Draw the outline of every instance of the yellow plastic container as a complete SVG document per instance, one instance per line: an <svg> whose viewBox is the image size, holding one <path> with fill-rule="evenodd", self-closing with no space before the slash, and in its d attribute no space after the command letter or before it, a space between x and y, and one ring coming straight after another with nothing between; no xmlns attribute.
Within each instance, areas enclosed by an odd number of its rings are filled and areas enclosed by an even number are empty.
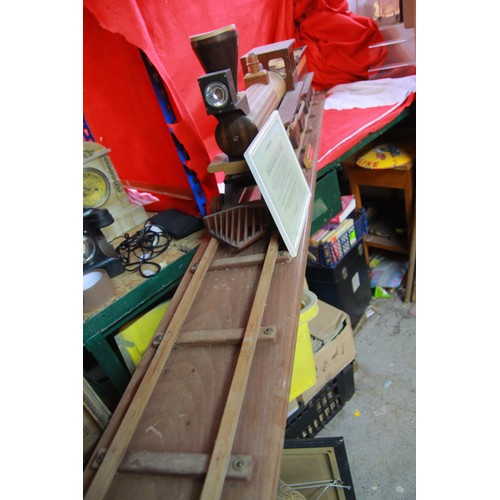
<svg viewBox="0 0 500 500"><path fill-rule="evenodd" d="M115 337L117 344L130 372L133 373L147 348L170 302L170 300L160 304L146 313L122 327Z"/></svg>
<svg viewBox="0 0 500 500"><path fill-rule="evenodd" d="M302 293L302 301L293 367L289 401L291 401L316 384L316 368L314 358L312 343L310 337L309 322L317 316L319 310L317 296L309 290L304 289Z"/></svg>

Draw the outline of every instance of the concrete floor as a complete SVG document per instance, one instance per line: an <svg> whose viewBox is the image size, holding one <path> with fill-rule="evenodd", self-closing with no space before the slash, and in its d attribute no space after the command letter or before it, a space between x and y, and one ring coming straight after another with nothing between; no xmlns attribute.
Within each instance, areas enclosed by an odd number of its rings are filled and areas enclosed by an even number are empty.
<svg viewBox="0 0 500 500"><path fill-rule="evenodd" d="M402 289L397 289L391 299L372 299L370 306L374 314L358 323L354 336L357 352L354 368L355 394L316 437L344 437L346 450L357 500L403 500L416 499L416 303L404 303Z"/></svg>

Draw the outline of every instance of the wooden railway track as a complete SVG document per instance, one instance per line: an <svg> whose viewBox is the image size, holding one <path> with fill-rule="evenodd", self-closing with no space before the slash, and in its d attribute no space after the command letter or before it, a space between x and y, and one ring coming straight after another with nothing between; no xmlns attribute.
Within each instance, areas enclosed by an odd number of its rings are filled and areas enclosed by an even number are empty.
<svg viewBox="0 0 500 500"><path fill-rule="evenodd" d="M96 474L85 496L90 499L104 499L113 479L124 458L129 444L155 386L175 344L180 337L186 317L194 302L212 262L219 242L212 238L195 270L194 275L151 362L148 370L109 448L101 451L101 461ZM231 454L232 447L251 366L261 327L261 323L275 263L278 255L278 236L276 231L270 240L254 300L241 343L241 348L221 423L209 462L201 498L208 500L220 498ZM136 454L132 453L135 460L129 456L130 467L121 468L121 472L132 472L139 473L145 470L151 473L173 472L168 466L148 466L140 462ZM192 473L200 460L199 456L191 457L184 453L185 473ZM227 338L223 330L208 336L208 343L227 342ZM149 457L150 464L158 464L166 455L158 453ZM232 259L223 266L227 270L244 262L240 259ZM180 460L173 452L166 456L175 464ZM198 335L196 346L204 346L203 335ZM240 470L244 459L239 457ZM181 474L180 469L176 469L176 474Z"/></svg>
<svg viewBox="0 0 500 500"><path fill-rule="evenodd" d="M307 254L308 235L312 205L297 257L290 259L276 232L268 235L241 251L226 246L207 234L193 259L191 270L185 274L155 334L84 472L84 496L85 500L108 499L257 499L272 499L276 496L288 405L288 399ZM309 141L317 146L319 127L310 125ZM303 171L314 193L315 168ZM314 121L321 123L322 103L321 99L311 107L318 112Z"/></svg>

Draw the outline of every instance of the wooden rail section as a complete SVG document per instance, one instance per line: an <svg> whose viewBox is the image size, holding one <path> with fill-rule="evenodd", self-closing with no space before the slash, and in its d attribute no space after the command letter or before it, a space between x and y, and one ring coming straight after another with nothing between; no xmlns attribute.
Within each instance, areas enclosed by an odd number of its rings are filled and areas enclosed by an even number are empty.
<svg viewBox="0 0 500 500"><path fill-rule="evenodd" d="M278 235L275 231L270 240L269 245L245 332L233 378L231 384L222 419L215 443L201 496L201 500L211 500L220 498L229 461L235 435L251 368L255 350L272 278L278 252Z"/></svg>
<svg viewBox="0 0 500 500"><path fill-rule="evenodd" d="M206 235L193 259L191 270L185 274L154 336L163 338L151 341L84 472L84 496L85 500L106 499L184 499L215 498L248 500L276 498L288 406L288 400L305 271L312 204L297 257L289 259L280 240L268 234L240 252ZM304 143L318 145L324 94L315 94L310 109ZM313 168L303 171L314 194L316 172ZM265 342L263 329L275 338ZM206 343L200 338L207 334Z"/></svg>
<svg viewBox="0 0 500 500"><path fill-rule="evenodd" d="M126 452L129 443L145 408L158 381L190 309L191 308L218 247L218 241L212 238L196 270L195 276L189 284L180 305L176 310L170 325L165 334L165 340L158 349L156 354L152 361L141 385L111 444L85 497L99 499L104 498L116 472Z"/></svg>

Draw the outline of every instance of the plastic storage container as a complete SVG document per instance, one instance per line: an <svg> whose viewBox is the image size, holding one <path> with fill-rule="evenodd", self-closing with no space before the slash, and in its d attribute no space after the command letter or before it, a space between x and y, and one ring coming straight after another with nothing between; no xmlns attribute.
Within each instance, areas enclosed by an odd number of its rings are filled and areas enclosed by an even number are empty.
<svg viewBox="0 0 500 500"><path fill-rule="evenodd" d="M333 379L325 385L321 391L310 401L305 405L301 407L287 419L285 439L306 438L312 438L333 418L353 395L355 391L353 363L350 363Z"/></svg>
<svg viewBox="0 0 500 500"><path fill-rule="evenodd" d="M326 268L319 265L308 263L306 269L306 277L310 290L321 300L345 312L349 315L353 328L356 327L371 299L371 281L365 255L362 241L358 241L354 247L332 268Z"/></svg>
<svg viewBox="0 0 500 500"><path fill-rule="evenodd" d="M321 265L332 270L342 259L363 237L368 231L368 226L365 209L361 208L356 210L348 217L354 220L353 226L343 234L334 242L329 242L321 243L316 246L309 245L309 253L311 257L308 262ZM333 228L332 224L328 223L323 227L327 229Z"/></svg>
<svg viewBox="0 0 500 500"><path fill-rule="evenodd" d="M316 317L319 311L316 295L309 290L304 289L302 293L302 300L298 331L293 366L289 400L291 401L316 384L316 369L309 327L309 322Z"/></svg>

